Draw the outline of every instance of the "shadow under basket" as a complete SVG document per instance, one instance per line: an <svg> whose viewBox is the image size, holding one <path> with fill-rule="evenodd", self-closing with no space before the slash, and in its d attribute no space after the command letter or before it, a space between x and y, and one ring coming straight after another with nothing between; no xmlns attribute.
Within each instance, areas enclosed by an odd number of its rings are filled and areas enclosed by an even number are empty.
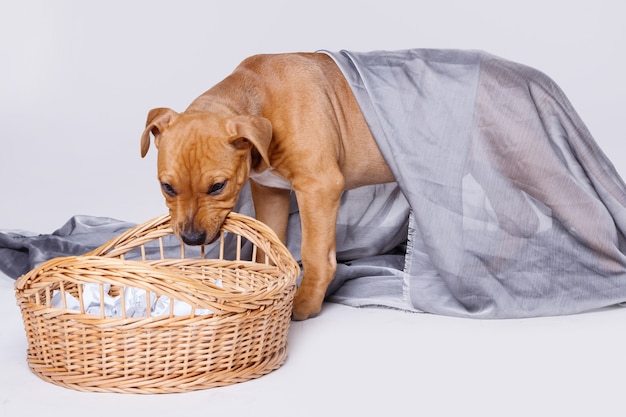
<svg viewBox="0 0 626 417"><path fill-rule="evenodd" d="M82 391L134 393L160 393L183 392L233 384L262 376L280 367L287 356L287 337L299 267L287 249L267 226L247 216L231 213L222 227L219 240L209 245L197 247L183 246L173 234L167 214L131 229L84 256L55 258L40 265L18 279L15 285L17 302L21 310L28 342L27 361L33 372L43 379L58 385Z"/></svg>

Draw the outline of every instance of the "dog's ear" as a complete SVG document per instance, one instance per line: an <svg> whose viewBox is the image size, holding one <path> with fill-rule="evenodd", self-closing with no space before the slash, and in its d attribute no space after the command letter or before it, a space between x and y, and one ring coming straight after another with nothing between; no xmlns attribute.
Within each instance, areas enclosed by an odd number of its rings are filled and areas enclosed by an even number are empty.
<svg viewBox="0 0 626 417"><path fill-rule="evenodd" d="M147 154L150 144L150 133L155 137L155 146L158 147L158 142L162 131L168 127L179 115L177 112L168 108L155 108L149 112L146 123L146 127L141 137L141 153L142 159Z"/></svg>
<svg viewBox="0 0 626 417"><path fill-rule="evenodd" d="M249 115L239 115L228 120L227 125L228 132L231 134L229 141L232 145L240 149L249 148L251 145L255 147L267 165L270 166L268 151L272 136L272 129L271 122L267 119L259 116Z"/></svg>

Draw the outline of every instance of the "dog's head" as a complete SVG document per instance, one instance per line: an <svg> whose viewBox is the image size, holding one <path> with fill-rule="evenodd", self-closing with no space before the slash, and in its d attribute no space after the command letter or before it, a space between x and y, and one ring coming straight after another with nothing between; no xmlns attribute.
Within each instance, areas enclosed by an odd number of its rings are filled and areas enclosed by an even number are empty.
<svg viewBox="0 0 626 417"><path fill-rule="evenodd" d="M226 217L231 211L237 201L239 193L247 180L253 158L262 158L269 166L268 149L272 134L271 123L266 119L258 116L244 115L226 117L209 113L178 113L170 109L159 108L150 110L141 140L141 156L145 157L150 145L150 135L154 135L155 145L158 149L158 178L170 213L173 230L185 244L198 245L209 243L215 240Z"/></svg>

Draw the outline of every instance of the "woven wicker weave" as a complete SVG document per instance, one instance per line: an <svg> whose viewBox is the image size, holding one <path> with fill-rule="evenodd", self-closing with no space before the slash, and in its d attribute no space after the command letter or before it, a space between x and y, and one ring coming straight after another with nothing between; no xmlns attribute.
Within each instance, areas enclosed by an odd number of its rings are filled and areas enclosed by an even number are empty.
<svg viewBox="0 0 626 417"><path fill-rule="evenodd" d="M233 212L223 225L220 241L211 247L220 253L215 259L205 258L205 251L178 244L179 257L171 257L171 248L164 245L164 240L173 239L168 216L162 216L131 229L85 256L57 258L44 263L16 281L16 297L22 312L28 343L27 361L32 371L43 379L59 385L83 391L142 393L182 392L238 383L267 374L284 363L287 352L287 335L291 317L291 309L299 267L288 251L264 224ZM145 290L147 298L164 296L187 304L192 312L183 316L175 315L172 307L167 314L154 317L148 310L143 317L129 317L124 306L116 317L87 314L83 301L85 284L98 287L103 301L107 295L124 298L124 288ZM80 309L71 309L65 304L53 306L51 301L55 293L63 299L68 295L80 300ZM258 251L267 254L264 264L255 261ZM227 248L228 237L235 244L233 251ZM210 310L209 314L196 314L201 308ZM248 261L242 256L252 246ZM200 254L190 258L193 248Z"/></svg>

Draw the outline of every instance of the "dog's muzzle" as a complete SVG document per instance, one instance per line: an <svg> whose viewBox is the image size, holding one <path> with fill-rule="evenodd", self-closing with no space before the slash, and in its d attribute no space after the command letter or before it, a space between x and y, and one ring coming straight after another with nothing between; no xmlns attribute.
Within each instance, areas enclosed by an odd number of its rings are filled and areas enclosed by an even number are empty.
<svg viewBox="0 0 626 417"><path fill-rule="evenodd" d="M206 243L207 234L203 231L192 230L188 230L181 233L180 237L183 242L188 245L202 245Z"/></svg>

